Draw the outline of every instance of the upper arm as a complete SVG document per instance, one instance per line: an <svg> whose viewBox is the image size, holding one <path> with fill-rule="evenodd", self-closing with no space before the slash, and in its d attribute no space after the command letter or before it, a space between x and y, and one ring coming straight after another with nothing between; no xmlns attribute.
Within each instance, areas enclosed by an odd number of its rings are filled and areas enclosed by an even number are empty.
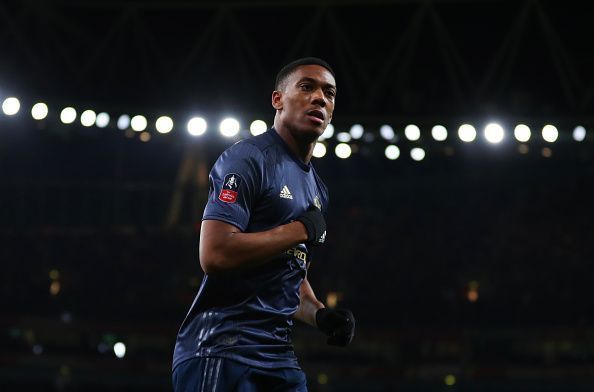
<svg viewBox="0 0 594 392"><path fill-rule="evenodd" d="M221 266L221 261L225 257L224 248L228 241L234 233L245 231L249 223L254 202L260 194L263 175L262 170L262 154L257 147L247 143L237 143L223 152L214 165L209 175L209 195L204 211L200 234L199 257L202 269L207 273L215 271Z"/></svg>
<svg viewBox="0 0 594 392"><path fill-rule="evenodd" d="M234 233L241 232L237 227L229 223L217 220L203 220L201 226L199 248L199 258L202 269L207 273L215 271L223 254L222 251L225 244L233 235Z"/></svg>
<svg viewBox="0 0 594 392"><path fill-rule="evenodd" d="M222 153L210 172L209 181L209 194L203 217L204 220L215 220L225 222L245 231L248 226L254 204L262 192L264 161L263 155L257 147L248 143L237 143Z"/></svg>

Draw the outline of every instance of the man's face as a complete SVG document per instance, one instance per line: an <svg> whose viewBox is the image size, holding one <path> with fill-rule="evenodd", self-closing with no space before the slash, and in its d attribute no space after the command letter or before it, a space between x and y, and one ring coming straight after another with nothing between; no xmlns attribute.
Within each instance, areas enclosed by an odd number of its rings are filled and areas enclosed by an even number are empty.
<svg viewBox="0 0 594 392"><path fill-rule="evenodd" d="M294 133L295 137L303 137L313 140L317 139L324 131L326 127L331 120L334 108L336 92L336 85L334 77L326 68L316 65L303 65L295 69L286 79L279 91L274 91L272 99L273 107L279 111L281 123Z"/></svg>

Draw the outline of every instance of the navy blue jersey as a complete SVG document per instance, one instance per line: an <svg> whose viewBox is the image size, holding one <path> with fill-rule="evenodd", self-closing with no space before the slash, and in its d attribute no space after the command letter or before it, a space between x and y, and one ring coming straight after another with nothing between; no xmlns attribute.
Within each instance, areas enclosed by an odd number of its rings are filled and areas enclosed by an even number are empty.
<svg viewBox="0 0 594 392"><path fill-rule="evenodd" d="M291 341L292 318L300 303L300 285L305 277L308 260L308 249L303 243L280 254L271 261L254 268L211 275L205 275L197 295L178 333L174 354L173 367L185 360L194 357L219 357L228 358L251 366L265 368L299 368ZM325 213L328 205L328 191L311 164L306 165L293 156L284 142L273 128L263 134L238 142L223 152L211 170L209 197L202 219L228 222L244 232L256 232L265 231L293 221L311 205L315 205Z"/></svg>

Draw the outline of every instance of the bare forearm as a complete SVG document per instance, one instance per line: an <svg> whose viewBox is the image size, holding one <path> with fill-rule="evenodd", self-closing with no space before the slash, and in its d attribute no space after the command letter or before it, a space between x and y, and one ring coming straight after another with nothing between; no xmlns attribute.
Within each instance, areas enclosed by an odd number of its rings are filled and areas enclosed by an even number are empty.
<svg viewBox="0 0 594 392"><path fill-rule="evenodd" d="M203 269L208 273L213 273L248 267L254 267L265 263L273 257L300 243L307 241L307 233L303 225L299 222L294 222L280 226L264 232L250 233L244 233L235 228L227 231L215 230L205 230L205 225L210 228L225 225L224 223L215 221L204 221L200 244L200 258Z"/></svg>
<svg viewBox="0 0 594 392"><path fill-rule="evenodd" d="M294 315L294 318L310 325L316 327L316 312L321 308L325 308L324 304L317 299L307 279L305 279L302 284L300 290L300 298L301 300L300 305L297 311Z"/></svg>

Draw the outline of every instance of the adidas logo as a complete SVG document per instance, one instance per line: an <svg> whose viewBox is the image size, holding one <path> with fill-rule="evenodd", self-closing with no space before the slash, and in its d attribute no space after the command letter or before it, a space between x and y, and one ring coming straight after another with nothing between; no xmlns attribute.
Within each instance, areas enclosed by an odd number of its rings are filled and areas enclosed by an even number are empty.
<svg viewBox="0 0 594 392"><path fill-rule="evenodd" d="M293 197L287 186L285 185L282 189L280 193L280 198L291 199L292 201Z"/></svg>
<svg viewBox="0 0 594 392"><path fill-rule="evenodd" d="M324 232L318 241L321 244L325 243L326 233L326 231L324 231Z"/></svg>

